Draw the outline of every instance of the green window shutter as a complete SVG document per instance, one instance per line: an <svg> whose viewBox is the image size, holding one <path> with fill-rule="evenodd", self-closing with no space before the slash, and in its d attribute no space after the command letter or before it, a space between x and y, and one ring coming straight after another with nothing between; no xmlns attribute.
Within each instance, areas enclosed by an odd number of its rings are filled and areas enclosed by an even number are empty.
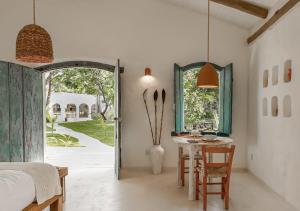
<svg viewBox="0 0 300 211"><path fill-rule="evenodd" d="M174 95L175 103L174 101L175 107L175 132L178 133L184 131L184 116L183 93L183 71L178 64L174 64L174 91L175 97Z"/></svg>
<svg viewBox="0 0 300 211"><path fill-rule="evenodd" d="M219 127L219 131L221 135L228 136L231 134L232 130L232 99L233 79L233 65L229 63L220 73L220 91L219 95L220 99L220 112Z"/></svg>
<svg viewBox="0 0 300 211"><path fill-rule="evenodd" d="M220 133L223 133L224 129L224 88L225 82L224 84L225 78L225 71L220 71L219 74L220 81L219 82L219 129L218 129Z"/></svg>

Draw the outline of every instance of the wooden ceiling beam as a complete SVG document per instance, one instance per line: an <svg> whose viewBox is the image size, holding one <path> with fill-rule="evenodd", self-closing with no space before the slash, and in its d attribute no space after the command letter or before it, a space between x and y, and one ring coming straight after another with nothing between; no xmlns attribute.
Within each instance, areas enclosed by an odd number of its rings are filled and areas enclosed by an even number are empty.
<svg viewBox="0 0 300 211"><path fill-rule="evenodd" d="M236 9L249 14L265 19L268 15L268 9L254 4L248 2L243 0L210 0L213 2Z"/></svg>
<svg viewBox="0 0 300 211"><path fill-rule="evenodd" d="M298 3L300 2L300 0L289 0L285 5L275 12L273 16L263 25L253 34L247 39L248 44L252 43L255 40L267 30L283 16Z"/></svg>

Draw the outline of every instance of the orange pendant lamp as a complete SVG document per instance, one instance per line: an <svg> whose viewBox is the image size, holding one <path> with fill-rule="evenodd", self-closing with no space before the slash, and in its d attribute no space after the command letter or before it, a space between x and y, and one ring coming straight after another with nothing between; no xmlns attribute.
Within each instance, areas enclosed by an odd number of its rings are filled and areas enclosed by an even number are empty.
<svg viewBox="0 0 300 211"><path fill-rule="evenodd" d="M32 63L51 63L53 60L53 51L52 42L51 38L49 34L45 29L40 26L36 25L35 10L35 0L33 0L33 24L30 24L23 27L18 34L16 42L16 59L23 62Z"/></svg>
<svg viewBox="0 0 300 211"><path fill-rule="evenodd" d="M210 0L208 0L208 32L207 51L207 63L200 69L197 80L197 86L200 88L218 88L219 86L219 79L218 74L213 65L209 63L210 59Z"/></svg>

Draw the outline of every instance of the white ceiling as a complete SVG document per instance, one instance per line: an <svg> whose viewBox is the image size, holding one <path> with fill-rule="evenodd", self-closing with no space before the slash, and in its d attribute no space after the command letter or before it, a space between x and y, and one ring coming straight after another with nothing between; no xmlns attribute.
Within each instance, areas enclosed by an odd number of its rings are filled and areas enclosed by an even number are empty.
<svg viewBox="0 0 300 211"><path fill-rule="evenodd" d="M212 2L211 5L211 14L215 17L235 24L244 28L250 29L251 28L261 21L262 21L262 19L248 14L235 9L231 8ZM207 0L161 0L169 3L199 12L206 14L207 14ZM273 7L279 0L247 0L250 2L265 7L269 9Z"/></svg>

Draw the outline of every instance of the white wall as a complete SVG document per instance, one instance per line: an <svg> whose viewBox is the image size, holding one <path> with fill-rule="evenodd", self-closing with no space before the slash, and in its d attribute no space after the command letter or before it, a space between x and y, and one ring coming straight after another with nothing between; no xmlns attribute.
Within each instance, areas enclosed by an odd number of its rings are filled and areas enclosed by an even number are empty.
<svg viewBox="0 0 300 211"><path fill-rule="evenodd" d="M167 92L167 97L164 130L162 143L166 150L165 166L175 166L177 152L170 135L174 127L173 110L173 64L176 62L183 65L199 61L205 61L206 55L206 16L156 0L91 0L87 1L77 0L44 0L38 1L37 16L37 22L49 31L53 40L56 61L80 58L85 58L96 61L105 61L114 64L117 58L121 59L122 64L125 68L125 72L122 76L123 112L123 166L131 167L149 166L149 160L144 151L151 146L151 138L142 97L143 90L148 86L159 89L165 88ZM235 167L246 167L247 91L248 57L249 59L248 48L245 42L248 32L236 26L219 20L212 20L212 62L223 66L233 62L234 68L233 137L237 146L237 152L235 160ZM31 22L31 0L1 0L0 17L1 36L0 43L0 59L14 61L16 35L22 26ZM150 84L146 84L141 80L145 66L150 66L156 79Z"/></svg>
<svg viewBox="0 0 300 211"><path fill-rule="evenodd" d="M300 49L299 45L300 41L300 29L299 25L300 15L300 5L298 5L293 10L269 30L251 46L251 53L249 77L249 111L248 115L249 119L248 154L248 167L250 171L261 179L270 186L278 193L300 210L300 202L299 198L300 186L299 180L300 176L300 144L299 140L300 134L300 125L298 120L300 115L300 100L299 93L300 85L299 81L300 55ZM271 70L274 65L279 65L279 85L262 88L263 71L267 69ZM292 81L289 83L283 83L283 68L284 62L290 58L293 64ZM285 95L290 95L292 100L292 117L289 118L283 117L283 99ZM279 113L278 117L271 117L271 96L277 96L279 101ZM262 101L265 96L268 100L268 117L262 117ZM269 82L272 76L269 73Z"/></svg>
<svg viewBox="0 0 300 211"><path fill-rule="evenodd" d="M52 105L59 104L61 109L61 113L57 116L57 120L60 121L65 121L66 113L66 109L68 104L74 104L76 107L76 116L75 118L71 118L71 121L75 121L86 120L91 119L92 105L96 105L96 96L92 95L84 94L71 93L63 92L51 92L50 102L49 104L49 108L51 108L49 112L52 116L53 114L53 109ZM79 117L80 107L81 104L86 104L88 107L88 118L85 118ZM100 103L102 104L101 106L104 104Z"/></svg>

